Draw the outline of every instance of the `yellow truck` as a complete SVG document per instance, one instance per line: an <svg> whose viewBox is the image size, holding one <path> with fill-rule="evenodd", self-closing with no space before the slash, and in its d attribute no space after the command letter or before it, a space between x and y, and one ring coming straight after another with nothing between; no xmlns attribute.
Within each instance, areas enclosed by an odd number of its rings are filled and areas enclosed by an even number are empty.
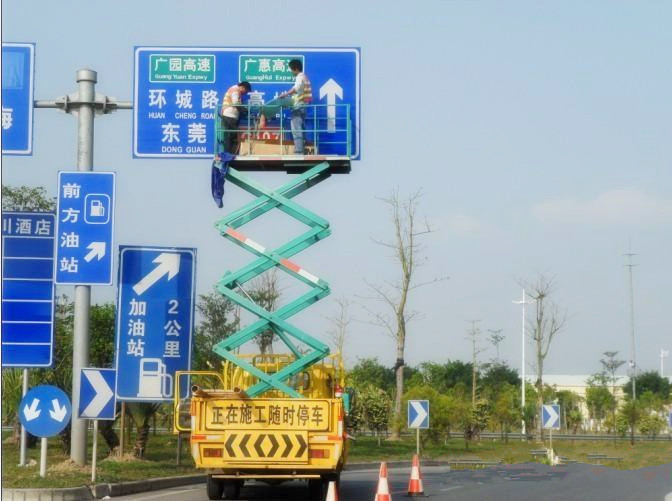
<svg viewBox="0 0 672 501"><path fill-rule="evenodd" d="M349 397L343 390L343 366L339 356L331 355L308 367L287 382L304 398L289 398L278 390L269 390L260 397L249 398L242 388L248 388L257 382L256 378L240 367L225 361L221 372L209 371L185 371L176 373L174 432L190 432L191 453L197 467L207 472L207 492L209 499L236 499L246 479L276 483L288 480L303 479L307 481L308 499L323 500L330 481L339 481L341 471L346 461L347 447L345 420ZM267 374L278 372L295 360L295 355L237 355Z"/></svg>

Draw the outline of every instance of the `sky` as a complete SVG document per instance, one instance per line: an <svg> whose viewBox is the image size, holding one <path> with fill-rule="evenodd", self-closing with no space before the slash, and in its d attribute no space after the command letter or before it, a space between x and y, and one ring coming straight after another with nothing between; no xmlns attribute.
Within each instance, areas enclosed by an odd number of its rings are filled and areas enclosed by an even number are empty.
<svg viewBox="0 0 672 501"><path fill-rule="evenodd" d="M97 92L125 101L132 100L134 46L279 47L359 47L361 51L361 160L353 161L350 175L335 175L295 199L331 222L332 236L295 257L296 261L331 284L332 295L291 319L298 326L326 342L337 307L334 298L349 298L351 319L345 355L350 366L361 357L375 357L391 367L396 356L393 340L371 321L370 311L388 313L367 285L396 281L400 271L387 249L375 243L395 238L385 199L397 188L402 196L422 190L417 212L434 230L423 238L423 264L416 277L421 283L445 276L449 279L411 291L409 308L420 313L408 326L406 363L472 358L466 335L474 319L482 331L480 361L496 356L487 331L501 329L500 357L518 369L521 363L521 305L521 283L532 282L541 274L555 279L552 299L567 316L566 327L555 337L545 364L548 374L587 374L598 372L603 351L619 351L619 358L630 359L630 304L625 253L632 252L637 362L641 370L659 370L661 347L672 351L670 249L672 245L672 119L672 71L667 56L672 43L670 2L429 1L380 3L343 0L337 3L248 1L43 1L2 0L2 41L36 43L35 100L51 100L76 91L75 72L85 67L98 72ZM212 224L249 199L237 188L228 184L222 210L210 198L210 160L132 159L132 112L123 110L95 119L94 170L117 172L116 245L197 247L197 292L208 293L225 271L245 265L248 255L219 235ZM76 119L56 109L35 109L33 156L3 156L2 184L42 186L55 197L58 170L76 170ZM249 237L268 245L283 243L301 227L283 216L270 216L245 228ZM116 286L93 286L92 302L115 301ZM254 173L255 180L270 187L286 183L288 174ZM302 292L292 280L281 280L285 301ZM667 359L666 375L672 375L672 360ZM72 294L72 288L60 287L57 291Z"/></svg>

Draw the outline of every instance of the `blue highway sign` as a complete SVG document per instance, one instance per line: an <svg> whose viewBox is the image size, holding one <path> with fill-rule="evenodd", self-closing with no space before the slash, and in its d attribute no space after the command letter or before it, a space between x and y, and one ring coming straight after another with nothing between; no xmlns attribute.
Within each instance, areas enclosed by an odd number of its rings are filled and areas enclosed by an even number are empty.
<svg viewBox="0 0 672 501"><path fill-rule="evenodd" d="M429 428L429 400L409 400L407 410L408 424L408 428L427 429Z"/></svg>
<svg viewBox="0 0 672 501"><path fill-rule="evenodd" d="M278 97L279 93L289 90L295 81L287 63L292 59L301 59L305 73L311 81L314 105L324 105L316 108L317 117L307 119L319 130L320 154L348 154L344 148L346 130L350 130L351 158L360 159L360 48L308 48L304 47L276 48L214 47L135 47L134 59L133 156L140 158L208 158L214 155L214 121L219 103L229 87L240 81L249 81L253 90L248 95L249 103L262 105ZM345 122L348 106L350 123Z"/></svg>
<svg viewBox="0 0 672 501"><path fill-rule="evenodd" d="M172 400L174 392L174 372L190 369L194 307L196 250L181 248L120 246L117 310L116 342L117 398L126 401L157 401Z"/></svg>
<svg viewBox="0 0 672 501"><path fill-rule="evenodd" d="M67 395L59 388L49 385L40 385L29 390L19 404L19 413L20 421L28 433L40 437L50 437L58 434L66 427L70 420L72 408Z"/></svg>
<svg viewBox="0 0 672 501"><path fill-rule="evenodd" d="M35 56L35 45L26 43L2 43L2 107L1 111L2 141L2 153L14 155L32 155L33 115L34 64Z"/></svg>
<svg viewBox="0 0 672 501"><path fill-rule="evenodd" d="M115 186L115 172L59 172L59 177L57 248L57 258L55 264L56 284L76 284L91 285L112 283L112 245L114 221Z"/></svg>
<svg viewBox="0 0 672 501"><path fill-rule="evenodd" d="M542 418L543 428L550 429L560 429L560 409L559 405L543 405L542 410Z"/></svg>
<svg viewBox="0 0 672 501"><path fill-rule="evenodd" d="M80 394L78 414L80 418L103 420L114 420L116 408L115 390L116 382L116 372L114 369L92 368L82 368L80 378Z"/></svg>
<svg viewBox="0 0 672 501"><path fill-rule="evenodd" d="M1 331L3 367L48 367L52 366L54 317L54 284L53 280L54 254L55 216L50 213L2 212L2 327Z"/></svg>

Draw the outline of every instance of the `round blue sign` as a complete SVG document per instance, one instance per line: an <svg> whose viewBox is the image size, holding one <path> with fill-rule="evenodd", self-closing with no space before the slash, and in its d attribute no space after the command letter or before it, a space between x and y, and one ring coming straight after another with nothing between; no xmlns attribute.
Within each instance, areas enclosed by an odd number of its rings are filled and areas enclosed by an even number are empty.
<svg viewBox="0 0 672 501"><path fill-rule="evenodd" d="M33 388L22 398L18 411L21 423L28 433L40 437L49 437L59 434L67 425L71 418L71 404L67 395L59 388L49 385L41 385Z"/></svg>

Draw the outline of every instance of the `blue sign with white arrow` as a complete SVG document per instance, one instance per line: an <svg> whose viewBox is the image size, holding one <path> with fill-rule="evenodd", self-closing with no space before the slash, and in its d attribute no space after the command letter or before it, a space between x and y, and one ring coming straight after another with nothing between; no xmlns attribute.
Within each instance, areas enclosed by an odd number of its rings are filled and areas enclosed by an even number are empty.
<svg viewBox="0 0 672 501"><path fill-rule="evenodd" d="M28 433L40 437L50 437L58 434L66 427L70 420L72 408L68 396L59 388L49 385L39 385L28 391L19 404L19 415L21 423Z"/></svg>
<svg viewBox="0 0 672 501"><path fill-rule="evenodd" d="M304 71L311 83L314 109L309 109L306 128L310 139L319 143L319 154L346 155L349 143L351 159L360 159L360 48L309 48L303 47L273 48L217 47L136 47L134 53L133 156L137 158L211 158L214 153L214 120L223 97L229 87L241 81L248 81L253 89L247 96L249 104L263 105L276 98L282 92L289 90L295 81L288 64L291 59L302 61ZM270 133L280 133L280 130L266 129ZM319 137L313 137L312 129L316 129Z"/></svg>
<svg viewBox="0 0 672 501"><path fill-rule="evenodd" d="M120 246L117 310L116 342L117 398L126 401L159 401L172 400L174 392L174 375L176 371L190 369L194 310L196 249L187 248Z"/></svg>
<svg viewBox="0 0 672 501"><path fill-rule="evenodd" d="M1 331L3 367L48 367L52 366L54 319L54 283L53 279L54 255L55 215L50 213L16 212L2 212L2 327Z"/></svg>
<svg viewBox="0 0 672 501"><path fill-rule="evenodd" d="M78 284L83 285L112 284L112 246L114 219L115 187L115 172L59 172L57 251L57 258L55 264L56 284Z"/></svg>
<svg viewBox="0 0 672 501"><path fill-rule="evenodd" d="M82 368L80 378L80 394L78 414L79 418L103 420L114 420L116 412L116 400L114 391L116 386L116 372L114 369L92 368Z"/></svg>
<svg viewBox="0 0 672 501"><path fill-rule="evenodd" d="M2 43L2 97L1 124L2 154L17 155L32 155L33 116L34 63L35 57L35 45L28 43Z"/></svg>
<svg viewBox="0 0 672 501"><path fill-rule="evenodd" d="M409 400L407 410L408 424L408 428L427 429L429 428L429 400Z"/></svg>
<svg viewBox="0 0 672 501"><path fill-rule="evenodd" d="M560 429L560 406L555 404L551 405L543 405L542 410L542 418L543 428L548 429Z"/></svg>

